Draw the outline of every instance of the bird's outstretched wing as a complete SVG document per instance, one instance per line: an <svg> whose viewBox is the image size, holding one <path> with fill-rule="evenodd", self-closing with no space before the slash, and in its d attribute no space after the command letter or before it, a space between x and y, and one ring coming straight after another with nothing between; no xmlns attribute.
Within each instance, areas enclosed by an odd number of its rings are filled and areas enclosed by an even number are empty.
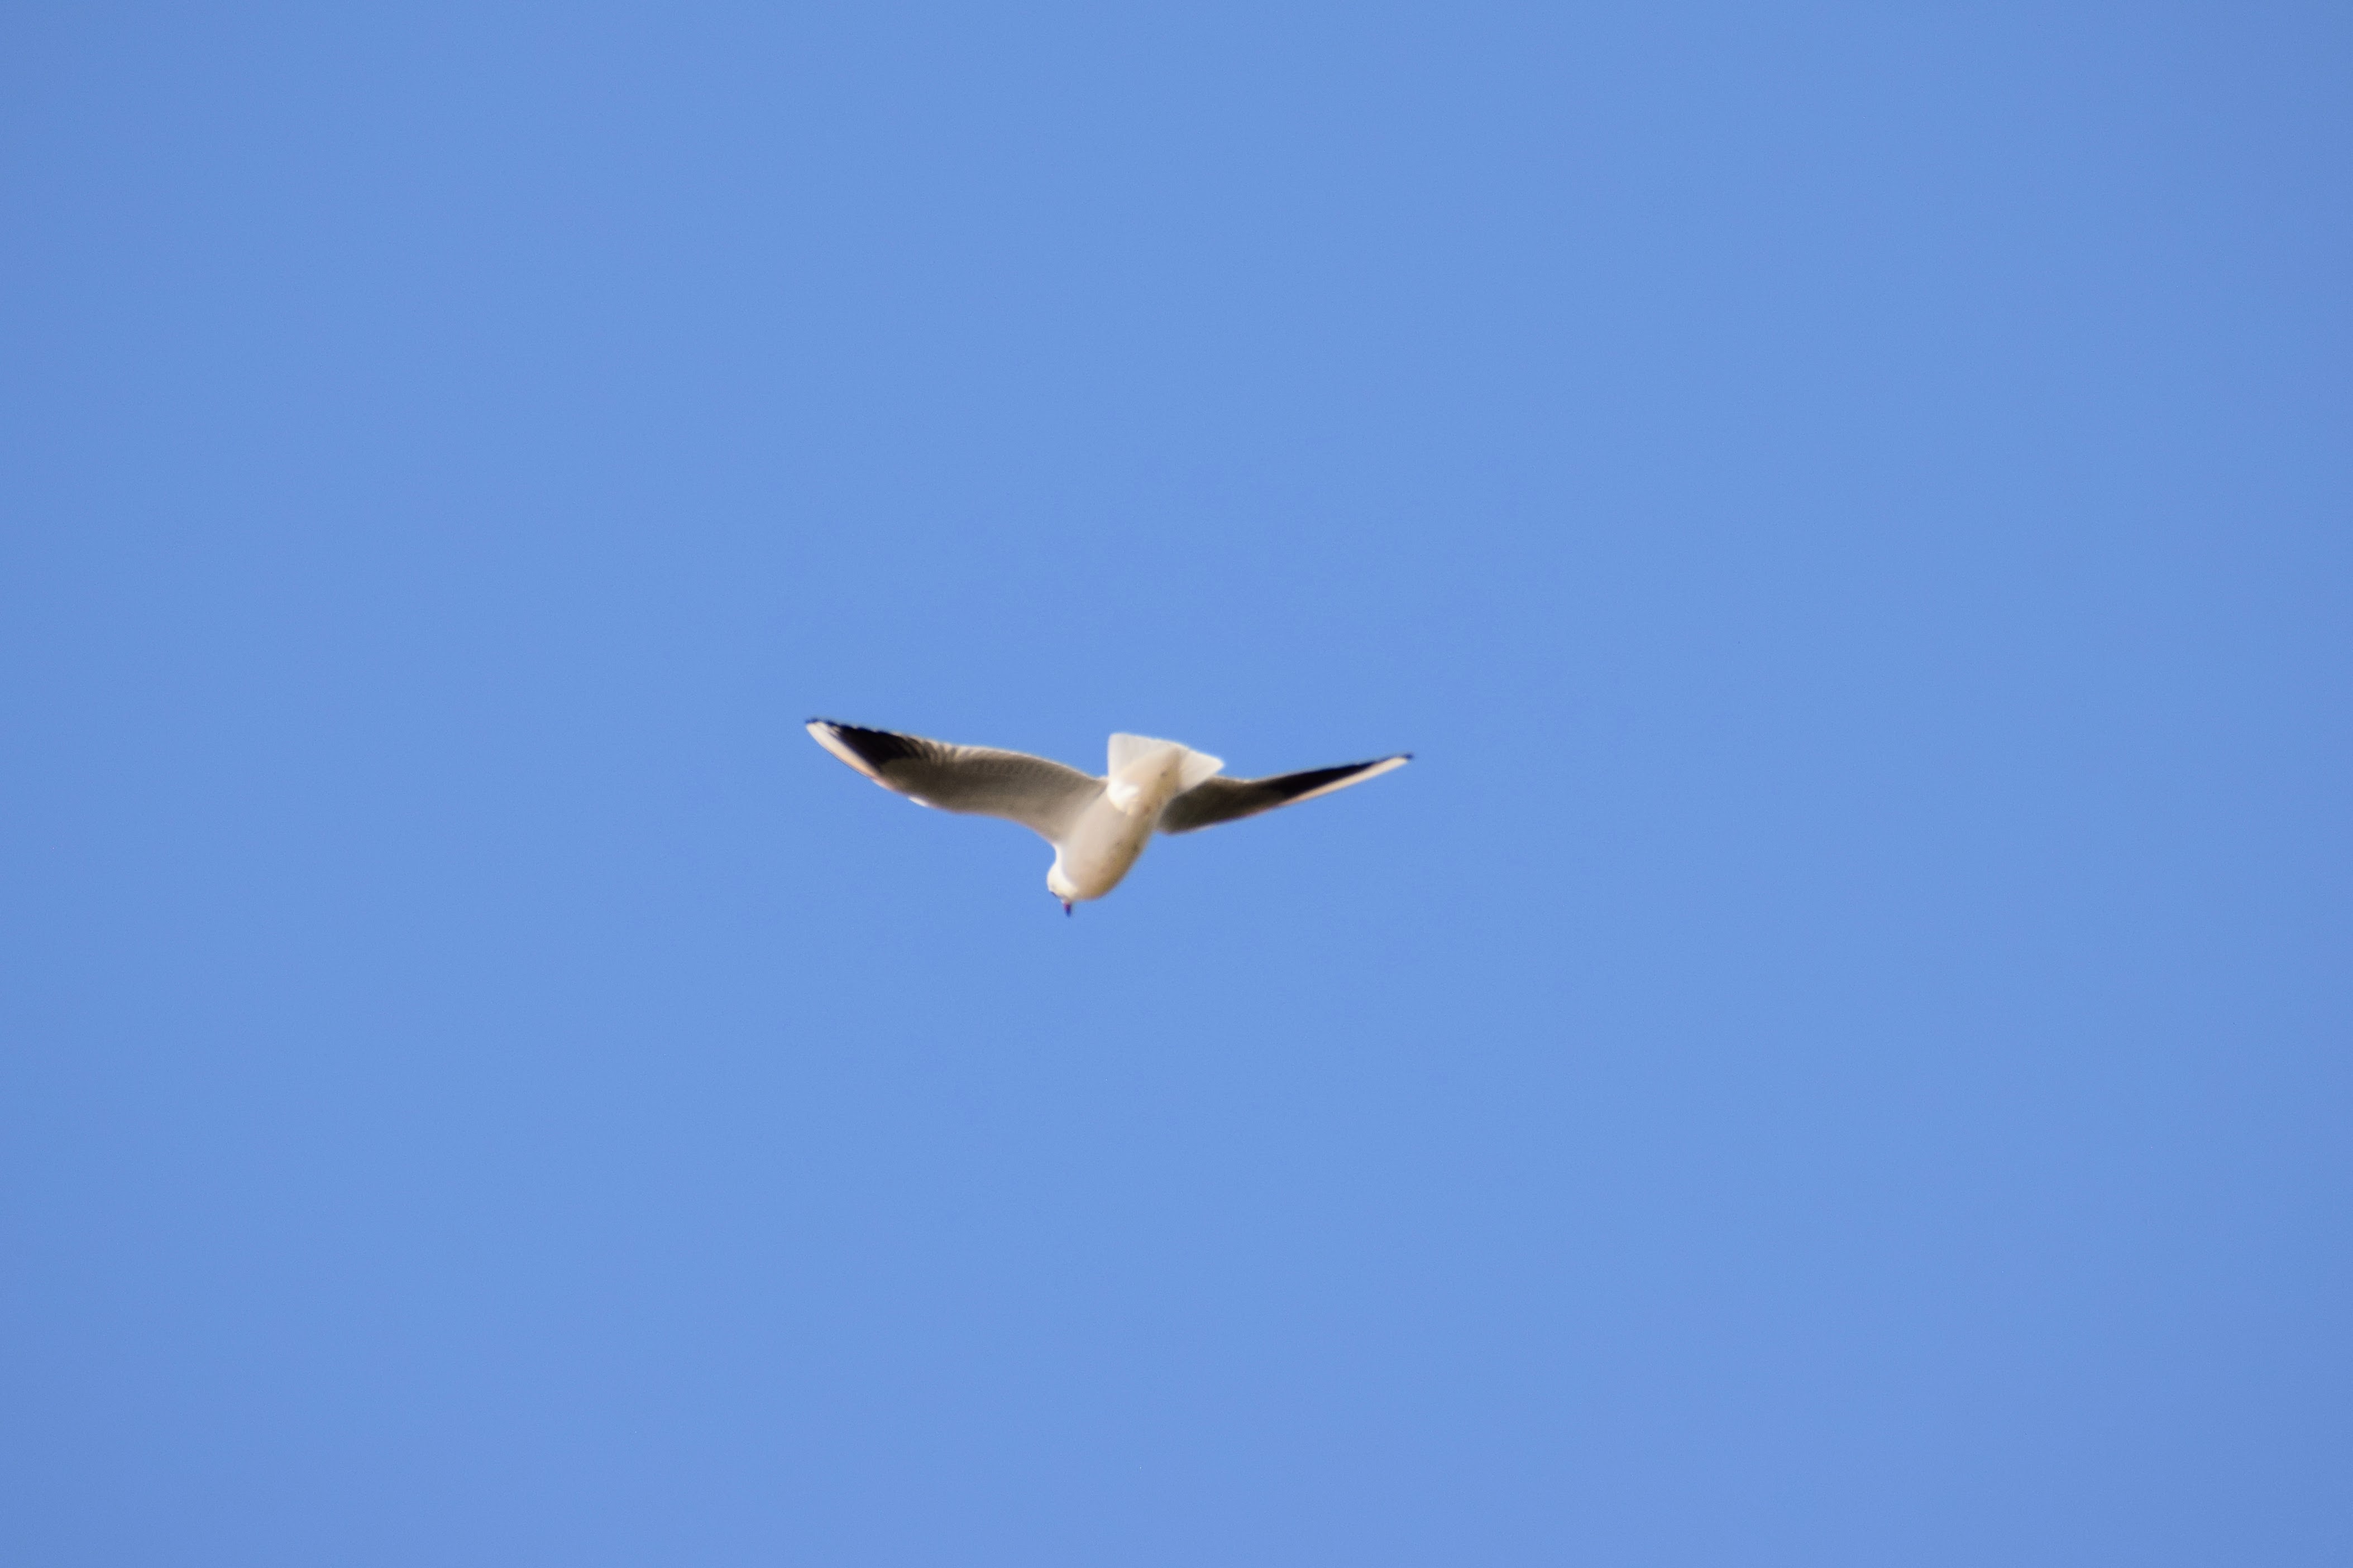
<svg viewBox="0 0 2353 1568"><path fill-rule="evenodd" d="M1174 834L1188 832L1322 795L1401 767L1412 758L1409 752L1377 760L1257 779L1214 777L1176 796L1163 811L1158 826L1161 832Z"/></svg>
<svg viewBox="0 0 2353 1568"><path fill-rule="evenodd" d="M955 812L986 815L1018 822L1054 843L1103 789L1103 781L1047 759L1008 751L956 745L903 734L812 719L806 727L821 746L872 781L923 805Z"/></svg>

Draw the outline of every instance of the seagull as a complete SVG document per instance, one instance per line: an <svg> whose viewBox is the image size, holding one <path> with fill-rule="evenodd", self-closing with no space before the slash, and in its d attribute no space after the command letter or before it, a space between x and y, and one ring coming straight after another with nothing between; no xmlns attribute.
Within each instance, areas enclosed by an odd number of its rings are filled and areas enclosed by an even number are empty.
<svg viewBox="0 0 2353 1568"><path fill-rule="evenodd" d="M1056 849L1046 884L1069 915L1077 901L1099 900L1113 891L1139 858L1155 828L1167 834L1186 833L1335 792L1405 765L1412 753L1256 779L1222 778L1223 761L1176 742L1124 733L1109 737L1107 775L1099 778L1053 761L1011 751L959 745L818 719L806 724L818 744L873 782L931 808L1008 818L1040 835Z"/></svg>

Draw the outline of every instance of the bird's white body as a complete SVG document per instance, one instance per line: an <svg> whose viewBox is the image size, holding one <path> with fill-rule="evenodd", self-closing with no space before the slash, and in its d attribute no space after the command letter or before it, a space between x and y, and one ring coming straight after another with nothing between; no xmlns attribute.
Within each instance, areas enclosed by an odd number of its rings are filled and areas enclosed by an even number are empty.
<svg viewBox="0 0 2353 1568"><path fill-rule="evenodd" d="M999 750L947 744L910 735L813 719L807 728L821 746L877 784L926 805L1015 820L1045 837L1056 851L1047 886L1064 905L1103 898L1115 888L1136 862L1154 832L1183 833L1320 795L1404 765L1409 754L1258 779L1221 779L1222 761L1177 743L1122 733L1110 737L1107 775L1095 777L1043 758Z"/></svg>
<svg viewBox="0 0 2353 1568"><path fill-rule="evenodd" d="M1056 845L1056 858L1046 879L1050 890L1066 901L1092 900L1108 895L1140 858L1167 805L1176 795L1217 774L1223 762L1176 743L1116 734L1110 744L1110 771L1102 794L1081 813Z"/></svg>
<svg viewBox="0 0 2353 1568"><path fill-rule="evenodd" d="M1084 901L1103 898L1116 887L1141 856L1149 840L1164 797L1145 812L1122 811L1106 797L1097 800L1073 826L1068 839L1058 847L1046 879L1050 892L1068 901Z"/></svg>

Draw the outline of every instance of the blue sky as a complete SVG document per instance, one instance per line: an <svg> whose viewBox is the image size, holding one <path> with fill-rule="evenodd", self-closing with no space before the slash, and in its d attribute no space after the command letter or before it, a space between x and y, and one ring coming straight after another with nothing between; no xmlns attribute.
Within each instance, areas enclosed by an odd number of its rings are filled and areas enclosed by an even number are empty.
<svg viewBox="0 0 2353 1568"><path fill-rule="evenodd" d="M73 1563L2341 1563L2353 1547L2353 638L2352 26L2327 6L407 7L17 7L0 26L0 1533L12 1561ZM1113 730L1173 736L1261 773L1414 750L1413 768L1297 810L1155 846L1115 896L1065 921L1019 828L919 811L857 780L800 731L811 714L1098 763Z"/></svg>

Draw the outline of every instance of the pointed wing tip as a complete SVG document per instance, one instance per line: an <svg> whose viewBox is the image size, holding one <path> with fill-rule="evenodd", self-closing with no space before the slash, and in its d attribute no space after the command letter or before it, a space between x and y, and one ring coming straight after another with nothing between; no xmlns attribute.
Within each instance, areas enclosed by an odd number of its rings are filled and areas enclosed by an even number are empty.
<svg viewBox="0 0 2353 1568"><path fill-rule="evenodd" d="M1412 753L1399 753L1387 757L1303 775L1291 775L1295 778L1314 778L1321 775L1323 781L1278 804L1293 804L1320 797L1401 768L1412 760Z"/></svg>
<svg viewBox="0 0 2353 1568"><path fill-rule="evenodd" d="M860 754L844 740L843 730L855 728L830 720L812 719L806 722L806 730L820 746L857 772L878 784L884 784L875 764Z"/></svg>
<svg viewBox="0 0 2353 1568"><path fill-rule="evenodd" d="M1413 753L1408 752L1324 771L1329 776L1314 787L1303 791L1286 804L1315 798L1401 768L1412 760Z"/></svg>

